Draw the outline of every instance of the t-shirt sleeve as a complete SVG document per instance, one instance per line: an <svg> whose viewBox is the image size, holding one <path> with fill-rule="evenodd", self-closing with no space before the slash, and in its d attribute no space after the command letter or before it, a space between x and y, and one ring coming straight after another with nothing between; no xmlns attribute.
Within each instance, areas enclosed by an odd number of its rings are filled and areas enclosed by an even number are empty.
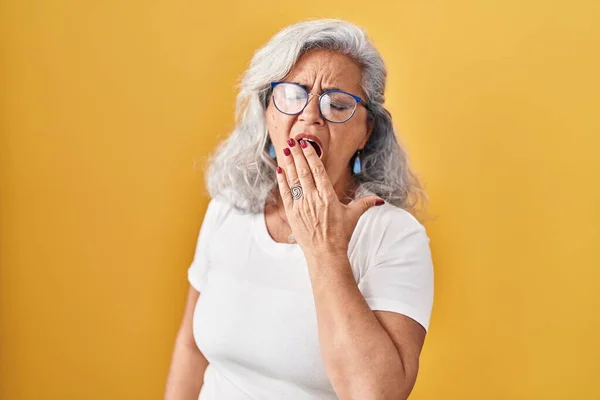
<svg viewBox="0 0 600 400"><path fill-rule="evenodd" d="M395 230L389 225L381 245L374 255L371 263L358 285L367 303L372 310L390 311L405 315L416 321L428 330L433 303L433 264L429 244L430 240L426 233L425 228L420 225L416 228L411 228L408 232L401 230L401 225L397 224Z"/></svg>
<svg viewBox="0 0 600 400"><path fill-rule="evenodd" d="M217 215L221 206L219 202L214 199L211 199L207 207L203 221L200 228L196 244L194 256L193 260L187 271L188 280L192 287L200 293L205 282L206 275L210 266L208 252L210 239L216 227Z"/></svg>

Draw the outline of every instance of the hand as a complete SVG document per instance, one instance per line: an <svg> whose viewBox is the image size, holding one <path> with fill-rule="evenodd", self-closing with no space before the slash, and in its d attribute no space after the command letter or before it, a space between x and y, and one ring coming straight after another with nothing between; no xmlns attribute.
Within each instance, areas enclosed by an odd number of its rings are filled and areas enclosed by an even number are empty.
<svg viewBox="0 0 600 400"><path fill-rule="evenodd" d="M283 168L277 166L277 179L280 193L288 220L296 241L305 253L313 255L324 252L347 255L348 247L351 236L361 215L373 206L383 204L383 200L374 195L365 196L347 205L340 202L325 169L314 148L306 142L300 141L300 145L296 147L294 138L287 141L290 146L290 155L285 157ZM295 184L299 184L302 188L302 196L295 201L289 188Z"/></svg>

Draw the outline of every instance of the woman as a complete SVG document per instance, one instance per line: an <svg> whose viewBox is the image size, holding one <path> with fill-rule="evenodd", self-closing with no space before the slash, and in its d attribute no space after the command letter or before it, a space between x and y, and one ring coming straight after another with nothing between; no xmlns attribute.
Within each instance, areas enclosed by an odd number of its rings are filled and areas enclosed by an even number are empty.
<svg viewBox="0 0 600 400"><path fill-rule="evenodd" d="M422 192L408 165L406 156L396 139L389 114L383 106L386 71L381 57L360 28L340 20L318 20L299 23L283 30L255 54L243 78L237 104L238 122L233 134L217 149L208 169L208 185L211 197L198 239L195 257L188 271L190 286L185 314L176 341L165 399L237 400L356 399L407 399L417 376L419 357L429 322L433 298L433 271L428 237L423 226L411 214L415 196Z"/></svg>

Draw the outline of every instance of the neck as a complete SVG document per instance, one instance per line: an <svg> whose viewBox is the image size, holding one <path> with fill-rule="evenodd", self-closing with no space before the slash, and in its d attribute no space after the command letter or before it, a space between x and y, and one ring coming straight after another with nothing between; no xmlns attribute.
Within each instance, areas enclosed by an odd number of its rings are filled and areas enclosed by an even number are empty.
<svg viewBox="0 0 600 400"><path fill-rule="evenodd" d="M349 203L353 200L354 194L358 187L358 183L355 178L354 178L350 169L346 168L343 174L333 185L335 191L340 202L347 205Z"/></svg>

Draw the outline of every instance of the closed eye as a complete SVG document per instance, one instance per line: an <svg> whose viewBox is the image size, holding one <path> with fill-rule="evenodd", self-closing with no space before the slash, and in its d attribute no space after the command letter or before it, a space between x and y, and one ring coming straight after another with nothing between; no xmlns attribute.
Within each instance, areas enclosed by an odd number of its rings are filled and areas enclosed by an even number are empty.
<svg viewBox="0 0 600 400"><path fill-rule="evenodd" d="M329 106L334 109L339 110L345 110L351 108L351 106L343 104L330 103Z"/></svg>

